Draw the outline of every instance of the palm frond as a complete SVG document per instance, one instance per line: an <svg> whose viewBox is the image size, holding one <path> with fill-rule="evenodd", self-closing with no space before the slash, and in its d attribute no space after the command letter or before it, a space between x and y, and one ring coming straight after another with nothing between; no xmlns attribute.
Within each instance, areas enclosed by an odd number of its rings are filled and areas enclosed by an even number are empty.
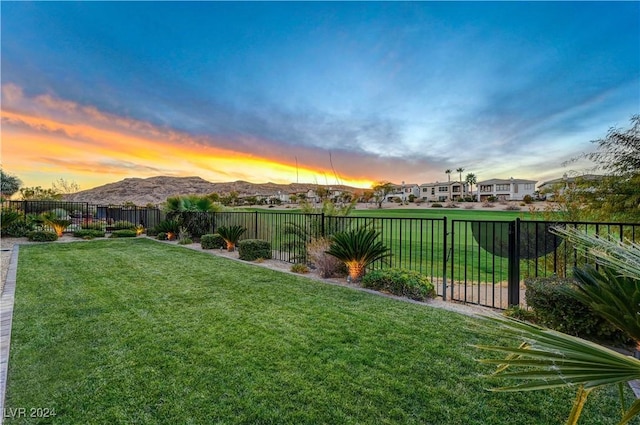
<svg viewBox="0 0 640 425"><path fill-rule="evenodd" d="M614 269L618 274L636 279L640 279L640 244L633 241L621 241L610 238L606 238L582 232L576 228L570 228L554 227L551 231L562 236L568 241L576 245L580 252L600 265Z"/></svg>
<svg viewBox="0 0 640 425"><path fill-rule="evenodd" d="M608 267L603 267L599 271L589 265L581 269L575 269L574 274L576 281L576 285L561 290L590 307L592 310L636 341L640 341L640 280L620 275Z"/></svg>
<svg viewBox="0 0 640 425"><path fill-rule="evenodd" d="M583 385L585 389L595 388L600 386L640 379L640 360L622 354L589 341L513 319L495 316L479 318L486 325L497 335L521 342L526 342L526 346L520 345L516 348L488 345L475 345L475 347L483 350L504 353L510 356L505 359L480 359L482 363L501 365L500 369L492 376L512 379L523 382L519 384L494 388L493 391L524 391Z"/></svg>

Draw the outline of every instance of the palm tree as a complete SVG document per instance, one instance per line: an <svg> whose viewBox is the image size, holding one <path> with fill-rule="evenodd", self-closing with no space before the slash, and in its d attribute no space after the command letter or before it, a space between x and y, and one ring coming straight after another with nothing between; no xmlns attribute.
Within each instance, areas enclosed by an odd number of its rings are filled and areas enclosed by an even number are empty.
<svg viewBox="0 0 640 425"><path fill-rule="evenodd" d="M210 232L213 220L211 215L205 213L215 212L220 210L220 206L214 202L210 196L187 195L189 196L178 196L170 197L166 199L164 208L166 213L167 219L178 221L180 225L184 226L192 236L197 237Z"/></svg>
<svg viewBox="0 0 640 425"><path fill-rule="evenodd" d="M463 194L462 187L462 173L464 170L464 168L460 167L456 169L456 173L457 171L459 174L459 180L461 187L461 197Z"/></svg>
<svg viewBox="0 0 640 425"><path fill-rule="evenodd" d="M357 229L335 233L330 247L326 252L339 260L344 262L348 269L349 273L349 277L351 281L358 281L364 275L367 266L375 261L391 256L390 249L385 246L381 241L377 240L380 234L376 230L365 227L361 227Z"/></svg>
<svg viewBox="0 0 640 425"><path fill-rule="evenodd" d="M476 175L472 173L468 173L465 178L465 180L469 185L469 189L471 196L473 196L472 187L474 185L477 183L477 179Z"/></svg>
<svg viewBox="0 0 640 425"><path fill-rule="evenodd" d="M640 400L636 400L627 409L623 395L623 387L628 381L640 379L640 360L585 340L512 319L493 317L484 319L502 338L509 337L521 343L517 348L483 345L477 348L505 353L509 356L505 359L486 359L480 361L500 365L494 375L528 381L517 385L498 388L495 391L523 391L575 386L578 390L567 424L573 425L577 423L588 395L596 388L612 384L617 385L621 397L622 417L619 424L624 425L640 414ZM592 308L594 312L633 338L638 346L640 339L640 244L632 242L625 243L583 233L575 228L554 228L554 232L561 235L588 258L601 266L601 271L591 267L575 270L576 287L567 292ZM516 371L512 368L524 368Z"/></svg>
<svg viewBox="0 0 640 425"><path fill-rule="evenodd" d="M450 201L451 197L451 193L450 180L450 176L452 172L451 168L450 169L445 170L446 175L447 173L448 179L449 194L448 196Z"/></svg>

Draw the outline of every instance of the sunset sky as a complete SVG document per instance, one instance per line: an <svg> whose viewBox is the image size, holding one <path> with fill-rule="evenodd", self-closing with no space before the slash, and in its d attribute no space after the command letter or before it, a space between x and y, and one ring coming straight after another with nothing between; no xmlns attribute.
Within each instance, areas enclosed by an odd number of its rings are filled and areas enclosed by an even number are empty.
<svg viewBox="0 0 640 425"><path fill-rule="evenodd" d="M605 136L610 126L628 128L631 115L640 113L640 2L312 2L1 2L2 166L5 172L18 176L26 186L49 186L60 177L77 182L82 190L129 177L198 176L213 182L244 180L255 182L345 184L368 188L375 181L422 183L448 180L444 170L462 167L480 180L515 177L544 181L584 168L588 164L561 165L567 160L593 148L592 140Z"/></svg>

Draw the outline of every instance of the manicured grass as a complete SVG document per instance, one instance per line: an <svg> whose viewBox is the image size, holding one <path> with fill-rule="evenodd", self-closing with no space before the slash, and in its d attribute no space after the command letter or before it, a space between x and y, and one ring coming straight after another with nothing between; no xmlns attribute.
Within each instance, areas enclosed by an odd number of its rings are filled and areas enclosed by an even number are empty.
<svg viewBox="0 0 640 425"><path fill-rule="evenodd" d="M574 391L561 391L502 394L485 391L490 384L480 376L492 370L474 361L482 354L468 344L495 342L477 334L477 324L472 318L420 305L407 303L212 256L204 253L140 238L132 240L104 240L66 244L21 246L6 408L54 408L57 416L41 423L80 424L414 424L561 424L570 411ZM581 422L587 424L614 424L618 406L615 391L602 390L591 395ZM30 419L20 418L7 423L36 423Z"/></svg>
<svg viewBox="0 0 640 425"><path fill-rule="evenodd" d="M408 207L404 208L400 207L396 208L373 209L357 209L351 212L351 216L382 217L400 217L423 218L440 218L447 217L448 220L484 220L507 221L515 220L517 218L528 220L532 219L531 215L526 207L521 207L522 211L508 211L498 210L477 206L473 209L468 209L460 208L456 209L442 208L412 208ZM465 206L464 202L460 205Z"/></svg>

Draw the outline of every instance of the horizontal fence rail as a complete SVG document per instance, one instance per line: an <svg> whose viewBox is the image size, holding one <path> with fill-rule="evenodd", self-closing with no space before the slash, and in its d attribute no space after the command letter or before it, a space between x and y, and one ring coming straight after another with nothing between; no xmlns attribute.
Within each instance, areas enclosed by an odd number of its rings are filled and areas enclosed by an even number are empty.
<svg viewBox="0 0 640 425"><path fill-rule="evenodd" d="M624 241L640 242L640 223L555 222L520 220L509 221L451 220L444 218L412 218L333 216L287 212L180 212L166 213L157 208L94 205L86 203L58 201L7 201L1 206L21 212L25 217L51 211L72 221L69 231L91 223L104 223L107 227L115 223L125 221L151 229L167 218L177 220L193 237L198 238L204 234L215 233L222 226L240 225L246 229L241 239L261 239L271 243L274 259L294 263L309 263L308 245L322 238L329 239L337 232L366 227L377 230L383 244L391 250L391 257L371 264L369 269L396 268L416 271L428 277L435 285L438 295L446 299L501 309L514 305L526 306L526 279L552 276L571 277L574 268L584 266L587 262L572 245L552 232L553 227L575 228L584 233Z"/></svg>

